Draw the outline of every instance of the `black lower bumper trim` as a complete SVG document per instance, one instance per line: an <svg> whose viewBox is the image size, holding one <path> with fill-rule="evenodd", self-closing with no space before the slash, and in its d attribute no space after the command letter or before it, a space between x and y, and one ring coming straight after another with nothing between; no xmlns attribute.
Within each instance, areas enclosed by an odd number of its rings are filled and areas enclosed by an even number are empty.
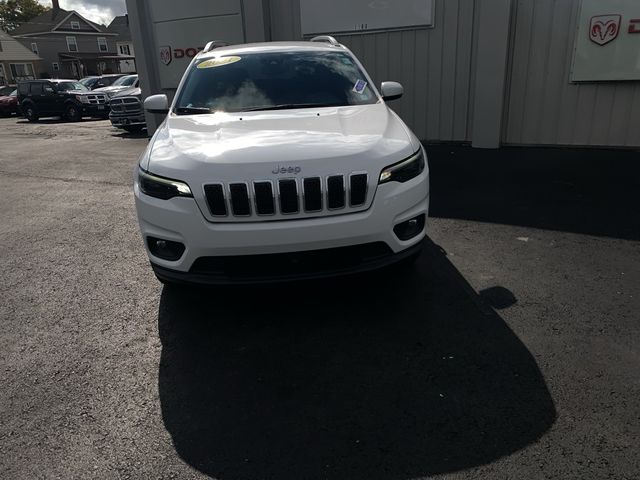
<svg viewBox="0 0 640 480"><path fill-rule="evenodd" d="M389 266L420 253L424 242L419 243L395 254L383 242L386 252L379 250L377 254L365 255L356 255L356 249L366 246L343 247L332 249L293 253L234 257L208 257L197 259L189 273L170 269L151 263L154 272L160 280L169 283L193 285L217 285L269 283L316 279L366 272ZM367 247L379 244L368 244ZM332 257L338 261L331 261Z"/></svg>
<svg viewBox="0 0 640 480"><path fill-rule="evenodd" d="M82 114L85 116L103 116L108 117L110 110L107 105L102 105L103 108L99 109L97 105L92 105L88 106L82 106Z"/></svg>

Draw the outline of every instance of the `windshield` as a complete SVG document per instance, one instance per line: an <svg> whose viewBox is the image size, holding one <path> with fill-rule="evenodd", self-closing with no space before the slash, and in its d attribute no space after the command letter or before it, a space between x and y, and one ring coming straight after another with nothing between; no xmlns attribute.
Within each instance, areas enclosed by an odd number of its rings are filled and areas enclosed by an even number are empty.
<svg viewBox="0 0 640 480"><path fill-rule="evenodd" d="M9 96L13 96L13 97L17 96L17 90L18 89L14 90L9 94Z"/></svg>
<svg viewBox="0 0 640 480"><path fill-rule="evenodd" d="M193 66L177 99L175 112L179 114L207 113L215 111L228 111L226 112L331 106L359 105L376 103L378 99L361 70L350 55L345 52L331 52L325 51L301 52L277 52L244 54L240 56L222 56L204 60Z"/></svg>
<svg viewBox="0 0 640 480"><path fill-rule="evenodd" d="M57 90L59 91L78 90L83 91L87 91L88 89L86 86L79 82L74 82L69 81L65 82L61 82L57 83Z"/></svg>
<svg viewBox="0 0 640 480"><path fill-rule="evenodd" d="M89 85L94 83L97 81L97 77L87 77L80 80L79 81L80 83L86 86L90 86Z"/></svg>
<svg viewBox="0 0 640 480"><path fill-rule="evenodd" d="M137 79L137 75L130 75L132 76L128 76L122 77L113 82L112 86L130 86L134 84Z"/></svg>

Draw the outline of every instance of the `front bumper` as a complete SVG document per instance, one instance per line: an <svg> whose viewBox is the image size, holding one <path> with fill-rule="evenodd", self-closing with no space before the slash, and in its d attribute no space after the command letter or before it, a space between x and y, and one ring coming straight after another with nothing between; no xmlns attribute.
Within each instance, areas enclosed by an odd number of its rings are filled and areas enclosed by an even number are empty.
<svg viewBox="0 0 640 480"><path fill-rule="evenodd" d="M197 265L188 272L173 270L151 263L154 273L160 280L170 283L189 285L218 285L266 283L318 279L336 276L361 273L393 265L420 253L423 247L423 239L414 245L398 253L392 253L386 245L378 243L335 248L323 250L282 254L254 255L239 257L213 257L218 261L211 265L212 258L202 257ZM368 249L372 250L369 254L360 252ZM387 251L380 251L380 244Z"/></svg>
<svg viewBox="0 0 640 480"><path fill-rule="evenodd" d="M80 103L79 105L81 108L82 114L83 116L100 117L105 117L109 115L109 106L105 104L88 104Z"/></svg>
<svg viewBox="0 0 640 480"><path fill-rule="evenodd" d="M237 223L214 223L206 220L193 198L177 198L162 200L148 196L141 192L136 178L134 186L135 201L141 231L147 253L157 275L167 280L206 283L202 273L195 273L193 267L198 259L210 257L233 257L315 251L380 243L386 244L391 255L355 268L368 270L399 260L415 252L411 249L420 245L426 234L426 225L420 233L406 241L399 240L392 229L395 225L423 214L428 216L429 198L428 168L421 175L405 183L392 182L378 186L373 203L368 210L355 213L293 220ZM155 256L148 249L147 236L183 243L186 249L178 261L168 261ZM333 275L346 272L332 271L319 276Z"/></svg>
<svg viewBox="0 0 640 480"><path fill-rule="evenodd" d="M146 120L143 112L135 115L118 114L118 115L111 111L109 118L113 126L120 128L131 126L142 126L146 125Z"/></svg>

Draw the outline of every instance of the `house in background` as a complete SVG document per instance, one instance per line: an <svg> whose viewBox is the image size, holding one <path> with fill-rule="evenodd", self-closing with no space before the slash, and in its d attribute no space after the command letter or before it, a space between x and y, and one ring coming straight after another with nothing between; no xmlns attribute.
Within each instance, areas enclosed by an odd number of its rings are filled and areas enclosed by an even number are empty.
<svg viewBox="0 0 640 480"><path fill-rule="evenodd" d="M115 38L117 55L122 58L119 62L121 73L132 73L136 72L135 55L129 25L129 18L127 14L119 16L116 16L107 28L107 32L118 34Z"/></svg>
<svg viewBox="0 0 640 480"><path fill-rule="evenodd" d="M120 61L116 53L115 33L108 32L105 27L88 20L75 11L68 11L60 8L58 0L53 0L51 9L23 24L12 32L12 36L37 55L43 59L41 77L58 78L81 78L85 76L119 72Z"/></svg>
<svg viewBox="0 0 640 480"><path fill-rule="evenodd" d="M41 58L3 31L0 29L0 86L16 84L19 80L32 79L38 78L40 71Z"/></svg>

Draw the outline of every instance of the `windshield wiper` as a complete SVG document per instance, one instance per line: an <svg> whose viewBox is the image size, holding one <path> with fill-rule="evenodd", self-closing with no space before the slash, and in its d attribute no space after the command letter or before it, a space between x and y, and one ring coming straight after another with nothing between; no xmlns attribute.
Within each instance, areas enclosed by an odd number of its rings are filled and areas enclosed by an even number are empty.
<svg viewBox="0 0 640 480"><path fill-rule="evenodd" d="M212 110L210 108L202 107L176 107L175 112L175 113L180 114L203 114L212 113Z"/></svg>
<svg viewBox="0 0 640 480"><path fill-rule="evenodd" d="M306 108L332 107L341 106L341 104L315 103L289 103L291 104L268 105L255 107L251 107L240 110L243 111L254 111L277 110L283 109Z"/></svg>

